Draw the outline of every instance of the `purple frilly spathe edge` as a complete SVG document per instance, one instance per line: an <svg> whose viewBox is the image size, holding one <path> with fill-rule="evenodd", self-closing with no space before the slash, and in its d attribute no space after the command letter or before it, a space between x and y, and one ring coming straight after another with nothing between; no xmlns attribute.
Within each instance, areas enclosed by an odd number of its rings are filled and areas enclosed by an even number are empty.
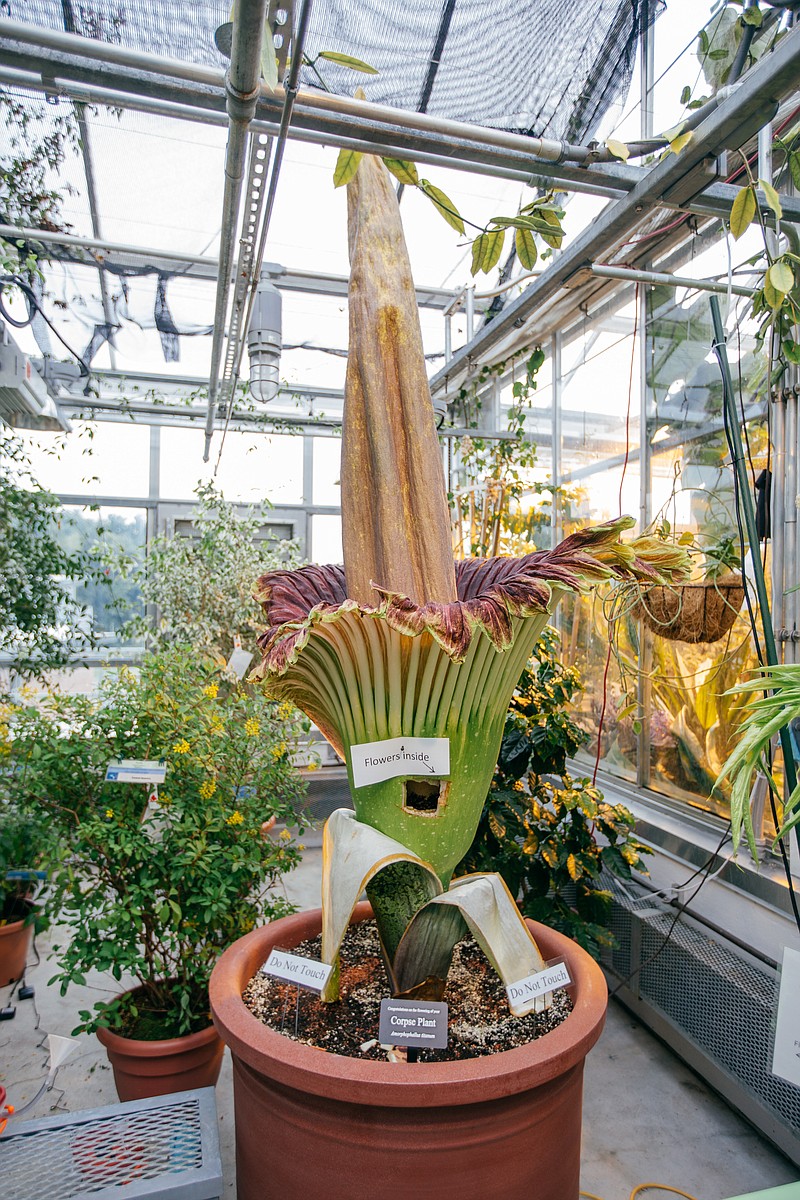
<svg viewBox="0 0 800 1200"><path fill-rule="evenodd" d="M583 529L569 536L553 551L537 551L521 558L466 559L455 562L457 601L419 605L406 596L373 585L383 600L379 606L364 606L347 597L343 566L310 566L291 571L274 571L260 578L255 598L262 604L269 626L258 641L264 658L252 677L283 676L300 654L315 626L337 621L350 613L383 620L401 634L414 637L427 632L455 662L463 661L476 630L482 630L500 652L514 643L513 617L522 618L547 611L551 603L553 586L576 592L584 591L589 584L611 578L662 582L664 574L635 553L635 543L626 545L618 540L621 532L634 524L633 518L625 517L602 525Z"/></svg>

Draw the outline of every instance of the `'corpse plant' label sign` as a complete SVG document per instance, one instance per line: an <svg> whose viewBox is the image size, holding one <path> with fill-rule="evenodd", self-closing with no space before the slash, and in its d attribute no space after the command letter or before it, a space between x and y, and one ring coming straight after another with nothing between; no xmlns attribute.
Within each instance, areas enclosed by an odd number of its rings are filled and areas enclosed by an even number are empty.
<svg viewBox="0 0 800 1200"><path fill-rule="evenodd" d="M262 973L273 976L296 985L316 991L322 991L334 969L332 965L285 952L274 948L261 968Z"/></svg>
<svg viewBox="0 0 800 1200"><path fill-rule="evenodd" d="M354 786L362 787L400 776L445 776L450 774L450 753L449 738L400 737L373 742L352 745L350 749Z"/></svg>
<svg viewBox="0 0 800 1200"><path fill-rule="evenodd" d="M508 986L506 990L510 1002L517 1005L523 1002L566 986L572 982L565 962L559 962L547 966L545 970L533 974L519 981Z"/></svg>
<svg viewBox="0 0 800 1200"><path fill-rule="evenodd" d="M447 1044L448 1007L446 1003L388 998L381 1001L379 1040L383 1045L414 1047L445 1048Z"/></svg>
<svg viewBox="0 0 800 1200"><path fill-rule="evenodd" d="M165 760L123 760L110 760L107 767L105 779L109 782L143 783L156 784L165 782L167 766Z"/></svg>

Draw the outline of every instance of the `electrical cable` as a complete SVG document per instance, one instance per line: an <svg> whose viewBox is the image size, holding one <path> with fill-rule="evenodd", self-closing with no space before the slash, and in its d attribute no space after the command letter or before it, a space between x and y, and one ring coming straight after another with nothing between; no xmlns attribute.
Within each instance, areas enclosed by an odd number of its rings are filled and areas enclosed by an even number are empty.
<svg viewBox="0 0 800 1200"><path fill-rule="evenodd" d="M745 560L745 535L742 517L742 501L738 467L739 458L730 419L729 405L734 406L725 351L724 332L722 328L718 303L713 296L710 302L715 329L712 349L717 359L723 384L723 421L726 440L733 464L734 496L734 510L739 538L742 564ZM788 854L782 839L777 839L780 854L788 887L790 902L795 921L800 931L800 913ZM759 664L763 667L767 660L762 651L746 574L743 572L745 600ZM778 663L767 599L758 595L765 641L771 657ZM784 753L785 769L789 775L794 763L786 760L792 752L787 730L780 730ZM776 831L780 828L780 824L772 788L767 788ZM756 568L761 566L757 549L751 546L751 560ZM760 583L765 596L765 583L762 577ZM759 586L759 576L756 574L756 585Z"/></svg>
<svg viewBox="0 0 800 1200"><path fill-rule="evenodd" d="M77 361L81 369L81 375L88 378L90 374L90 368L82 357L67 343L41 306L33 290L23 279L15 275L2 275L0 279L0 315L13 327L19 329L25 328L30 325L32 318L30 307L34 307L51 330L73 358ZM20 321L12 317L7 311L3 295L3 289L6 284L12 284L20 289L26 297L29 307L29 315L27 321Z"/></svg>
<svg viewBox="0 0 800 1200"><path fill-rule="evenodd" d="M696 1200L696 1198L682 1190L671 1186L653 1182L648 1182L637 1185L630 1195L629 1200L635 1200L644 1191L654 1189L666 1191L684 1198L684 1200Z"/></svg>
<svg viewBox="0 0 800 1200"><path fill-rule="evenodd" d="M714 862L718 851L729 834L727 828L724 837L717 848L709 857L700 871L704 872L699 883L689 896L676 907L675 914L659 947L649 956L637 965L631 973L619 982L615 988L609 993L609 999L613 997L646 967L650 965L663 953L670 941L680 918L712 875L710 869ZM727 864L727 859L719 869L721 871Z"/></svg>
<svg viewBox="0 0 800 1200"><path fill-rule="evenodd" d="M629 1200L636 1200L644 1191L655 1189L668 1192L688 1200L697 1200L697 1198L687 1192L672 1186L655 1182L647 1182L636 1185L630 1194ZM579 1193L581 1200L603 1200L603 1198L593 1193L581 1190Z"/></svg>

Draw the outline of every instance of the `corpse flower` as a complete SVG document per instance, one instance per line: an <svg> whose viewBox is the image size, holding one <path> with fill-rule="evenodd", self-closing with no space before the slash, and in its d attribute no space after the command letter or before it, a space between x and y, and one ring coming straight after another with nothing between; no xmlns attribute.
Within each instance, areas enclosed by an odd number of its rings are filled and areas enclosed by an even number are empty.
<svg viewBox="0 0 800 1200"><path fill-rule="evenodd" d="M273 697L293 702L313 720L347 764L355 814L343 810L330 817L324 836L322 958L333 963L358 896L365 887L374 909L394 995L441 998L454 945L470 928L507 985L543 968L541 957L500 876L450 877L472 842L497 759L509 702L535 642L561 596L609 579L668 581L685 572L685 553L651 537L623 544L619 535L635 523L629 516L572 534L554 550L515 558L472 559L454 563L444 477L426 373L414 288L394 190L381 161L365 156L348 188L350 345L345 390L341 476L344 566L312 566L264 575L256 593L269 623L260 640L264 658L254 674ZM354 771L354 749L377 743L400 755L394 776L366 781ZM450 757L447 771L427 768L405 745L406 739L441 739ZM336 974L323 998L337 998ZM376 747L372 762L387 759ZM533 1001L513 1011L530 1011Z"/></svg>

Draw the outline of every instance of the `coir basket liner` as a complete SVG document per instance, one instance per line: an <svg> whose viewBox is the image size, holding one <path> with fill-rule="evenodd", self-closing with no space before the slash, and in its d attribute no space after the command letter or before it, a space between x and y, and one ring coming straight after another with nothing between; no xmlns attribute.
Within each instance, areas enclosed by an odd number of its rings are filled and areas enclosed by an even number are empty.
<svg viewBox="0 0 800 1200"><path fill-rule="evenodd" d="M237 941L223 954L212 975L210 993L214 1022L233 1055L238 1200L481 1200L578 1200L583 1061L603 1029L608 994L602 972L590 956L568 938L533 922L528 922L546 960L564 957L573 980L573 1010L560 1027L525 1047L466 1061L420 1064L385 1064L334 1055L294 1041L263 1025L246 1009L240 994L275 946L288 949L320 933L321 913L317 910L284 918ZM366 903L357 905L354 921L372 915Z"/></svg>
<svg viewBox="0 0 800 1200"><path fill-rule="evenodd" d="M642 590L640 601L632 608L632 615L642 618L646 626L658 635L668 639L692 644L717 642L729 632L744 602L743 582L739 576L731 575L717 579L701 581L675 586L652 586Z"/></svg>

